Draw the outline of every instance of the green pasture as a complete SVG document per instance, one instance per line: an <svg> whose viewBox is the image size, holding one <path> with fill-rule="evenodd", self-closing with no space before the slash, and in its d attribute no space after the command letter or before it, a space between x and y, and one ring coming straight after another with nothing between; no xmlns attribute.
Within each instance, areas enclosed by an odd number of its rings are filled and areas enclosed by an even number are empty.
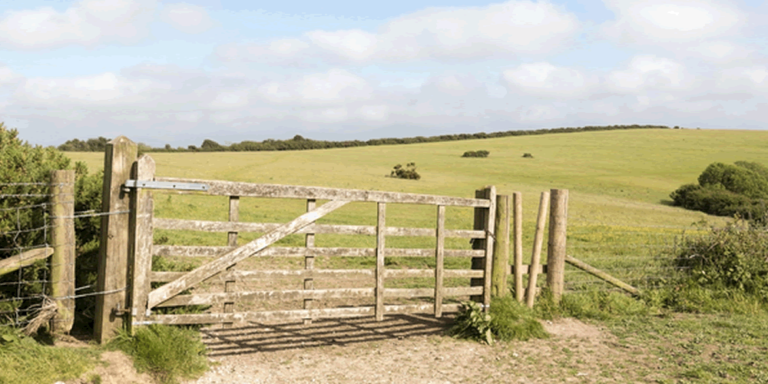
<svg viewBox="0 0 768 384"><path fill-rule="evenodd" d="M597 262L615 256L640 258L655 255L651 243L664 249L674 247L674 237L691 224L705 220L711 224L722 224L724 219L669 206L669 194L682 184L694 182L703 169L712 162L756 161L768 165L768 132L757 131L703 130L665 130L659 129L571 133L434 143L321 150L272 152L150 153L156 162L158 176L422 193L473 198L475 190L487 185L495 185L499 194L524 193L524 246L526 256L530 253L539 194L551 188L569 189L569 253ZM156 217L227 221L227 198L157 193L155 199ZM300 200L242 198L240 204L240 221L286 222L305 211L305 202ZM388 204L386 225L406 227L435 227L436 208L432 206ZM322 223L376 225L376 207L370 203L352 203L321 219ZM155 241L181 245L226 245L226 234L156 231ZM317 246L373 247L374 237L317 235ZM453 229L471 229L473 209L448 207L446 227ZM387 177L394 165L416 162L421 181L404 180ZM426 248L434 246L434 239L387 237L387 247ZM92 171L103 167L103 153L67 153L73 160L86 162ZM488 150L489 158L461 158L467 150ZM451 239L447 244L452 248L470 248L467 239ZM282 244L303 246L303 236L296 235L284 240ZM469 260L452 261L453 268L465 265ZM242 234L243 241L259 234ZM532 153L533 158L522 158L523 153Z"/></svg>

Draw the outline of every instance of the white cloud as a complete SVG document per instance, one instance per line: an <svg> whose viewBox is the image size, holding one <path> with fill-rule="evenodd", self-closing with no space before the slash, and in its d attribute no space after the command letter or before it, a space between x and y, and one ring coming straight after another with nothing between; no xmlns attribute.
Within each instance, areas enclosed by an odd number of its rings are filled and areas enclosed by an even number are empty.
<svg viewBox="0 0 768 384"><path fill-rule="evenodd" d="M97 75L75 78L28 78L15 94L19 99L38 104L49 105L55 104L60 105L82 105L124 103L133 103L145 101L147 96L154 90L167 89L166 85L146 80L137 79L129 80L110 72Z"/></svg>
<svg viewBox="0 0 768 384"><path fill-rule="evenodd" d="M306 34L307 38L318 47L322 49L327 50L344 58L356 61L362 61L373 57L377 52L377 36L367 32L359 30L348 30L335 32L319 31L313 31Z"/></svg>
<svg viewBox="0 0 768 384"><path fill-rule="evenodd" d="M640 55L633 58L626 69L613 71L607 75L607 84L608 88L621 92L634 93L650 89L664 90L683 89L687 84L687 74L683 65L670 59L658 57L650 55Z"/></svg>
<svg viewBox="0 0 768 384"><path fill-rule="evenodd" d="M384 121L388 118L389 112L389 107L386 105L366 105L361 107L357 110L357 114L361 119L369 121Z"/></svg>
<svg viewBox="0 0 768 384"><path fill-rule="evenodd" d="M23 79L21 75L16 73L9 68L5 66L0 66L0 87L7 85L12 85Z"/></svg>
<svg viewBox="0 0 768 384"><path fill-rule="evenodd" d="M711 39L737 35L744 24L747 16L729 3L710 0L646 0L642 1L628 0L604 0L607 6L615 12L616 20L606 23L603 27L603 37L623 42L629 44L661 44L666 45L700 41L704 39Z"/></svg>
<svg viewBox="0 0 768 384"><path fill-rule="evenodd" d="M523 92L526 93L557 98L569 98L580 97L593 86L596 80L590 79L582 72L573 68L558 67L546 62L540 62L536 63L524 64L517 67L503 71L503 77L510 86L514 87Z"/></svg>
<svg viewBox="0 0 768 384"><path fill-rule="evenodd" d="M114 0L110 1L82 0L62 12L58 11L51 7L40 7L32 10L6 11L0 20L0 45L12 48L32 50L50 48L68 45L80 45L90 47L105 43L133 43L149 34L149 24L152 20L157 0Z"/></svg>
<svg viewBox="0 0 768 384"><path fill-rule="evenodd" d="M183 32L192 34L204 32L213 26L213 23L205 8L187 3L176 3L163 6L162 15L163 20L175 28Z"/></svg>
<svg viewBox="0 0 768 384"><path fill-rule="evenodd" d="M248 43L240 44L232 43L223 45L216 48L215 55L220 59L227 62L252 62L276 65L286 65L290 66L303 67L307 66L306 57L310 56L309 52L312 45L299 39L286 38L276 40L266 43Z"/></svg>

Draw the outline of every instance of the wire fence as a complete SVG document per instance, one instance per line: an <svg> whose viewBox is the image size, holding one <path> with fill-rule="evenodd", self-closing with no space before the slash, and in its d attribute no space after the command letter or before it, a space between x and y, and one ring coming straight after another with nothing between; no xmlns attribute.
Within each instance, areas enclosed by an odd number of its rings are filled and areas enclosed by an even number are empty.
<svg viewBox="0 0 768 384"><path fill-rule="evenodd" d="M571 221L568 225L567 255L586 263L638 289L645 289L666 286L675 282L686 268L677 262L686 249L686 238L706 234L711 229L704 226L641 225L628 223L587 221ZM570 291L586 291L590 290L609 291L620 289L595 276L568 264L565 270L565 288Z"/></svg>
<svg viewBox="0 0 768 384"><path fill-rule="evenodd" d="M69 246L76 247L74 243L57 243L53 241L52 231L63 225L59 219L74 219L74 221L107 215L124 214L129 212L99 212L92 210L74 212L73 216L53 217L53 198L58 197L58 204L74 204L75 197L70 194L55 194L56 187L65 184L52 184L48 182L17 182L15 183L0 183L0 326L8 326L23 327L30 323L46 301L70 300L124 291L126 287L105 292L96 292L94 283L76 287L75 275L70 276L72 280L63 281L52 277L51 271L58 267L75 268L74 261L63 263L54 263L50 257L29 256L39 250ZM74 294L51 297L51 287L59 282L72 285Z"/></svg>

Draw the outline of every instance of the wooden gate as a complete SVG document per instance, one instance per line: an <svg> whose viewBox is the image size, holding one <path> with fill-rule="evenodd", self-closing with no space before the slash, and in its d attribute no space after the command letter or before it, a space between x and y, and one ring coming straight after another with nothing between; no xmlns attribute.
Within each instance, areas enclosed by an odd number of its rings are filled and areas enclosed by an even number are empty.
<svg viewBox="0 0 768 384"><path fill-rule="evenodd" d="M405 193L203 180L191 180L155 177L154 160L144 154L136 163L133 182L129 242L131 271L128 286L131 325L160 324L200 324L285 321L309 321L313 319L372 316L381 321L385 314L426 313L439 317L444 313L458 311L459 303L445 303L447 298L470 296L488 306L490 302L492 253L496 195L493 186L477 191L475 199ZM174 190L174 193L229 197L229 222L154 218L153 190L191 184L202 185L202 191ZM307 203L307 212L284 224L240 222L238 217L240 197L305 199ZM387 204L435 205L435 228L414 228L388 227L386 223ZM228 246L188 246L153 244L154 229L228 233ZM317 219L351 202L376 202L377 221L376 226L316 224ZM207 256L213 259L187 272L170 272L152 271L152 257L157 256ZM237 264L252 257L304 257L304 269L242 270ZM315 247L315 234L329 234L375 236L375 248ZM335 257L375 257L375 269L315 269L315 258L320 256ZM281 277L303 279L303 289L236 290L238 282L275 279ZM447 206L473 207L475 211L474 229L452 230L445 228ZM385 246L385 238L397 236L434 236L434 249L396 248ZM315 281L322 279L341 280L348 275L369 276L371 285L367 287L315 289ZM246 300L297 300L303 303L300 308L275 310L249 310L246 305L234 306ZM404 256L434 258L434 268L405 269L387 268L387 259ZM424 278L434 279L434 288L385 288L385 279ZM282 238L295 233L306 234L305 247L281 247L273 245ZM168 314L164 308L191 305L210 306L205 313ZM339 305L321 308L316 305L323 299L347 299L353 301L362 299L372 301L364 305ZM471 269L445 269L445 257L472 258ZM472 242L472 249L446 249L446 238L464 238ZM265 233L261 237L237 247L238 234L246 232ZM424 301L418 303L386 304L393 298L405 298ZM445 286L447 278L463 278L465 286ZM220 292L211 292L212 287L222 288ZM317 200L328 201L317 207Z"/></svg>

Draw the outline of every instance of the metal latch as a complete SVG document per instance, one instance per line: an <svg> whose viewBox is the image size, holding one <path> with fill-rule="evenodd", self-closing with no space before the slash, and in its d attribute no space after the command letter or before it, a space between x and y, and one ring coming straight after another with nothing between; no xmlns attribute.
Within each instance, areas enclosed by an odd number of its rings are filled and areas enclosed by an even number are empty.
<svg viewBox="0 0 768 384"><path fill-rule="evenodd" d="M118 303L116 303L116 307L112 309L112 314L116 317L126 316L129 315L136 316L136 313L135 308L130 308L132 309L127 308L123 309L122 310L121 305L118 301Z"/></svg>
<svg viewBox="0 0 768 384"><path fill-rule="evenodd" d="M131 180L126 180L125 187L128 188L138 188L159 189L180 190L203 191L208 191L209 187L207 184L191 183L163 182L158 181L138 180L129 179Z"/></svg>

